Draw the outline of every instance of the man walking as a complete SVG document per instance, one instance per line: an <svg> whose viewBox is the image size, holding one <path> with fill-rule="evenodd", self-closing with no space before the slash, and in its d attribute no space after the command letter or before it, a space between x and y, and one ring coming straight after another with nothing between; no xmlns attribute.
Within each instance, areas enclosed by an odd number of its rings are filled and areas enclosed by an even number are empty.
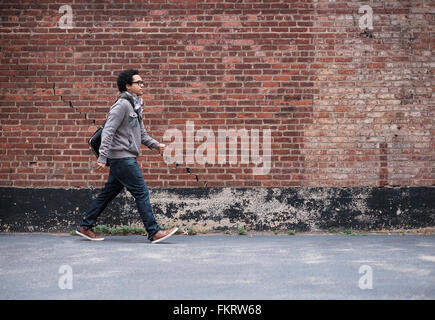
<svg viewBox="0 0 435 320"><path fill-rule="evenodd" d="M135 199L137 207L151 243L156 243L168 238L176 232L179 228L174 228L167 230L161 230L155 219L150 202L148 189L137 161L140 151L140 145L144 144L151 149L155 149L163 153L165 146L149 136L145 130L142 118L142 109L143 101L140 97L143 93L144 84L137 70L125 70L120 73L117 80L117 85L121 94L119 98L110 110L102 133L101 144L99 151L100 155L97 161L97 171L103 170L106 166L110 167L109 177L99 196L91 204L89 210L75 233L90 240L104 240L104 238L96 235L92 230L98 217L106 207L121 191L125 186Z"/></svg>

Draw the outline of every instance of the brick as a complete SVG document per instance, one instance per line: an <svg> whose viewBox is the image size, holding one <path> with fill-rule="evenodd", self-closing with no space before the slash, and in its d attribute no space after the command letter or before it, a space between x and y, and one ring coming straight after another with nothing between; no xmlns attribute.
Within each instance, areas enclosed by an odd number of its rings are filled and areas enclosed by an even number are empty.
<svg viewBox="0 0 435 320"><path fill-rule="evenodd" d="M115 82L117 73L123 68L138 68L146 83L144 121L150 134L160 141L166 129L177 128L185 135L187 121L193 121L196 129L212 129L216 136L218 129L271 129L271 173L259 176L251 175L255 164L216 165L197 169L211 186L270 187L301 186L387 186L414 185L433 186L435 182L433 130L429 130L433 119L431 35L429 29L433 24L422 1L410 7L397 0L391 0L386 8L377 6L373 38L365 36L353 20L358 19L358 3L344 0L326 1L293 1L289 4L281 1L225 2L211 0L207 2L172 1L136 6L127 1L106 5L81 2L73 6L75 28L68 30L58 29L56 18L35 23L35 17L58 8L49 1L24 1L22 6L30 6L31 10L2 12L2 56L0 60L0 128L0 186L70 188L102 187L108 175L97 175L88 167L96 161L85 141L104 120L108 109L118 94ZM159 156L143 147L141 163L149 187L197 187L198 183L182 170L170 168ZM125 21L132 14L150 18L143 21ZM413 35L412 44L403 37L403 30ZM97 26L89 21L104 22L104 26ZM63 170L47 170L49 165Z"/></svg>

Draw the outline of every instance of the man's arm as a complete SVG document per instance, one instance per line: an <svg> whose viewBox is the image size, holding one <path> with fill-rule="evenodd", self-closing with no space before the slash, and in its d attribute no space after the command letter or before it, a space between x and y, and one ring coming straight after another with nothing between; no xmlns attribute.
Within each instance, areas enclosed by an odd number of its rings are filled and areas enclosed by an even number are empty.
<svg viewBox="0 0 435 320"><path fill-rule="evenodd" d="M113 106L109 112L102 134L101 144L99 149L100 155L98 159L98 163L106 164L108 155L112 142L114 135L119 126L123 120L127 109L124 104L120 102Z"/></svg>
<svg viewBox="0 0 435 320"><path fill-rule="evenodd" d="M149 136L144 127L143 121L142 119L138 122L140 122L141 136L141 143L151 149L159 149L159 142L151 137Z"/></svg>

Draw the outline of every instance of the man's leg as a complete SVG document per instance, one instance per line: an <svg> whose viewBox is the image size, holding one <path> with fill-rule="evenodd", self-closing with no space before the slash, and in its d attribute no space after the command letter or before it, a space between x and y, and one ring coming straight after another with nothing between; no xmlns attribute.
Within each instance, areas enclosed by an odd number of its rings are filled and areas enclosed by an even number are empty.
<svg viewBox="0 0 435 320"><path fill-rule="evenodd" d="M108 179L105 185L101 192L96 199L92 201L89 210L80 225L83 229L88 230L95 226L97 219L103 211L107 206L109 202L113 200L120 192L123 188L123 185L116 179L112 173L112 169L111 167Z"/></svg>
<svg viewBox="0 0 435 320"><path fill-rule="evenodd" d="M123 159L117 159L116 162L111 162L111 167L116 178L121 183L122 183L133 196L135 198L137 207L145 228L148 234L148 239L151 240L160 229L154 217L149 197L149 192L138 164L135 158L125 158Z"/></svg>

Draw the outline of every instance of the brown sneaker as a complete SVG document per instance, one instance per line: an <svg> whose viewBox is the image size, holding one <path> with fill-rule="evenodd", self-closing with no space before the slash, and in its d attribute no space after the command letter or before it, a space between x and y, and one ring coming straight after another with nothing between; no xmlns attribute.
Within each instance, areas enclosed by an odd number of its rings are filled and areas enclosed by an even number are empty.
<svg viewBox="0 0 435 320"><path fill-rule="evenodd" d="M77 227L76 234L77 234L89 240L94 241L100 241L104 240L104 237L98 236L89 229L90 230L86 230L81 227L79 227L78 229Z"/></svg>
<svg viewBox="0 0 435 320"><path fill-rule="evenodd" d="M167 230L160 230L156 233L152 239L151 244L156 243L166 239L173 235L178 229L179 228L175 227L174 228Z"/></svg>

